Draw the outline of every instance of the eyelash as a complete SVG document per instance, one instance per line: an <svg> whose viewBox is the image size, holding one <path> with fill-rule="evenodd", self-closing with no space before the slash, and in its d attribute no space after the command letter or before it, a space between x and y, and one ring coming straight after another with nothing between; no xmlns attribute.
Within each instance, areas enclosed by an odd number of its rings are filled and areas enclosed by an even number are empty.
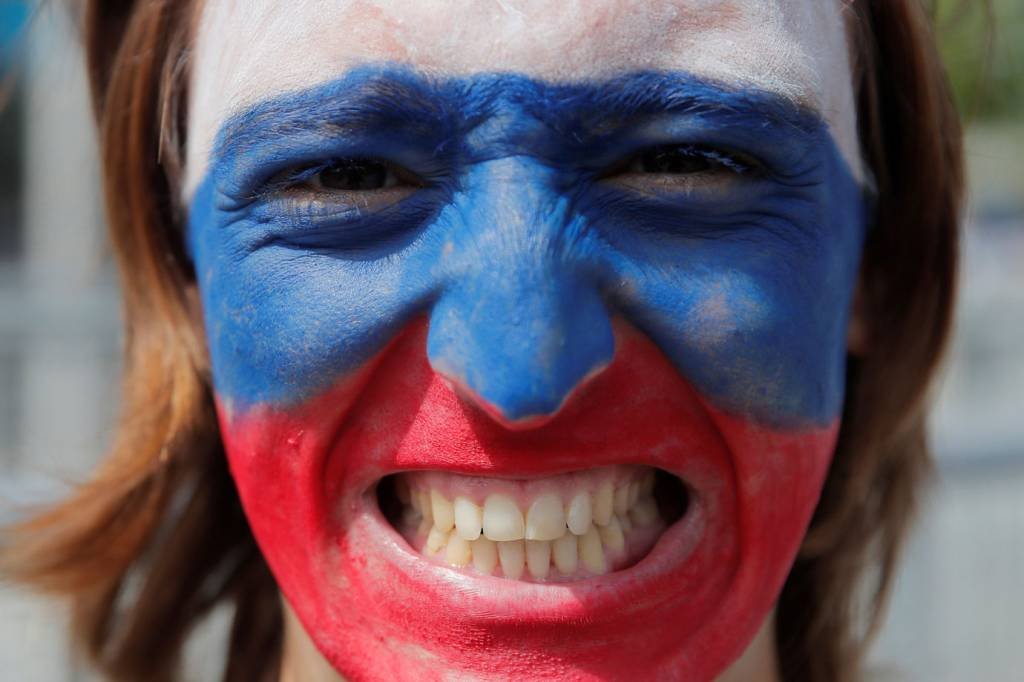
<svg viewBox="0 0 1024 682"><path fill-rule="evenodd" d="M389 162L368 157L353 157L333 159L311 165L289 168L272 178L267 184L264 191L271 192L298 188L312 183L319 186L309 187L315 191L331 191L332 188L324 186L323 174L335 169L354 171L360 166L365 170L384 172L382 188L355 188L335 191L365 192L390 189L402 183L409 184L421 184L413 173ZM348 164L347 170L343 164Z"/></svg>
<svg viewBox="0 0 1024 682"><path fill-rule="evenodd" d="M756 160L749 156L705 145L685 144L676 144L672 145L662 145L644 150L627 161L626 172L641 172L651 174L679 175L681 176L723 172L738 175L745 175L759 170L761 166ZM651 163L677 161L681 159L706 163L708 167L690 172L656 171L642 168L638 171L634 170L635 166Z"/></svg>
<svg viewBox="0 0 1024 682"><path fill-rule="evenodd" d="M410 191L423 186L423 181L412 172L386 161L368 157L337 158L316 164L287 169L270 180L261 194L307 192L319 194L346 194L367 196L372 193L384 193L389 190ZM610 180L622 175L635 180L639 177L668 178L670 182L683 183L686 178L712 180L716 176L745 176L761 172L764 168L757 160L746 155L710 146L690 144L673 144L648 148L611 167L597 177ZM380 186L348 188L324 186L324 174L335 169L343 173L369 172L380 176ZM650 169L659 166L669 166L666 170ZM671 167L681 164L683 168L675 170Z"/></svg>

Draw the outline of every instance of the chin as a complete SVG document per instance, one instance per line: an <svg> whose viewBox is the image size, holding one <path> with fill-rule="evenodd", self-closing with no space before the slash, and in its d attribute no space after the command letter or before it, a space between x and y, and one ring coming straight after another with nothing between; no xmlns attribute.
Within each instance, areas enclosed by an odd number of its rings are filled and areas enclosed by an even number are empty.
<svg viewBox="0 0 1024 682"><path fill-rule="evenodd" d="M250 525L284 595L318 649L340 674L356 679L430 680L451 678L596 680L618 678L712 680L741 654L770 613L807 528L833 452L838 424L803 428L768 427L718 410L686 382L647 336L621 320L614 322L615 354L611 363L576 390L553 418L511 424L495 418L431 367L426 354L427 322L413 322L370 361L313 398L286 407L259 405L240 410L221 400L218 407L228 457Z"/></svg>

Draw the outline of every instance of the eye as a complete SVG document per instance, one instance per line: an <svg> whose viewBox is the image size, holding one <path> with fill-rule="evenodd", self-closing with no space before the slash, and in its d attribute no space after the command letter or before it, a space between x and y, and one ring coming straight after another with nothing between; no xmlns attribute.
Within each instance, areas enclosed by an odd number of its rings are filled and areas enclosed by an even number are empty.
<svg viewBox="0 0 1024 682"><path fill-rule="evenodd" d="M387 189L397 186L400 181L394 169L382 162L371 159L352 158L354 159L340 159L333 161L327 166L310 176L306 182L311 188L330 191L363 192Z"/></svg>
<svg viewBox="0 0 1024 682"><path fill-rule="evenodd" d="M756 160L745 155L702 145L680 144L658 146L647 149L628 159L606 175L606 180L642 191L668 190L691 191L706 189L724 189L744 176L754 174L762 168Z"/></svg>
<svg viewBox="0 0 1024 682"><path fill-rule="evenodd" d="M386 208L406 198L423 185L420 179L411 172L390 162L372 158L353 157L333 159L312 165L288 169L271 180L267 187L280 198L288 200L297 210L300 206L338 207L372 211Z"/></svg>

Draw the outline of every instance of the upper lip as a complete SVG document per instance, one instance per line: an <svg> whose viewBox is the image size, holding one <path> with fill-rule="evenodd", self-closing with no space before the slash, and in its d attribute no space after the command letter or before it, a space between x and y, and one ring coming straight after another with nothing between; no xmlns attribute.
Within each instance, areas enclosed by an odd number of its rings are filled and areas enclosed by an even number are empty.
<svg viewBox="0 0 1024 682"><path fill-rule="evenodd" d="M653 445L635 444L642 439L624 435L614 438L615 443L604 437L598 442L580 442L575 430L564 430L556 426L528 432L495 432L489 429L489 417L481 414L479 419L469 418L463 426L468 426L479 440L468 444L464 442L446 447L419 447L406 441L385 459L367 463L365 467L351 466L352 479L348 489L358 493L373 488L383 477L410 471L440 471L456 475L511 480L532 480L615 465L642 465L663 470L689 483L686 463L713 458L723 462L722 453L677 442L663 442ZM339 450L352 451L339 444Z"/></svg>

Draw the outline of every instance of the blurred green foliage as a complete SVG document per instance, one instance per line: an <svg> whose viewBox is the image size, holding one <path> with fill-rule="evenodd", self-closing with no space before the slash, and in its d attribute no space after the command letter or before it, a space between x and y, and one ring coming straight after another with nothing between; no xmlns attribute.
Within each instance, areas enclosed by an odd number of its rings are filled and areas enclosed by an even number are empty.
<svg viewBox="0 0 1024 682"><path fill-rule="evenodd" d="M936 0L932 3L937 32L942 52L962 114L970 122L1019 120L1024 118L1024 0Z"/></svg>

